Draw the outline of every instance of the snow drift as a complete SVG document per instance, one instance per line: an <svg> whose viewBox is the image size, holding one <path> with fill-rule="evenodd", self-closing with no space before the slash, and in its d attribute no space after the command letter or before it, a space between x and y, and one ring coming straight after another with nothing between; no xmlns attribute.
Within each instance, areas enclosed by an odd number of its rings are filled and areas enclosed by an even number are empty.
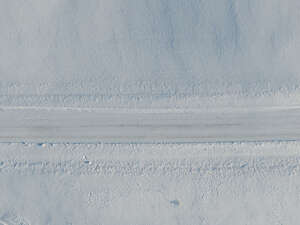
<svg viewBox="0 0 300 225"><path fill-rule="evenodd" d="M298 61L300 49L300 31L299 27L300 15L300 2L296 0L283 1L279 0L211 0L207 1L193 0L95 0L81 1L77 0L25 1L12 0L8 1L0 0L0 105L5 106L9 105L92 106L96 107L123 106L163 107L186 106L222 105L245 104L297 104L300 100L300 67Z"/></svg>

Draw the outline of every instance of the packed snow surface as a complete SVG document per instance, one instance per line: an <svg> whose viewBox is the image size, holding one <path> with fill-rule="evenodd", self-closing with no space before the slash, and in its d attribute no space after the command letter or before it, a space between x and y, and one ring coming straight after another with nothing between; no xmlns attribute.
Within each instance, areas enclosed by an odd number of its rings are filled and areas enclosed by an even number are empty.
<svg viewBox="0 0 300 225"><path fill-rule="evenodd" d="M300 67L298 62L300 49L300 13L300 2L296 0L283 1L279 0L211 0L207 1L193 0L90 0L86 1L72 0L25 1L13 0L8 1L0 0L0 7L0 101L0 105L39 106L133 107L147 108L156 107L201 107L220 105L294 105L300 103Z"/></svg>
<svg viewBox="0 0 300 225"><path fill-rule="evenodd" d="M134 110L74 109L39 109L35 108L27 109L14 108L8 109L7 108L0 111L0 142L69 143L97 143L101 142L108 143L188 143L250 141L266 141L279 140L283 141L294 140L300 141L300 108L262 108L226 109L209 111L195 110Z"/></svg>

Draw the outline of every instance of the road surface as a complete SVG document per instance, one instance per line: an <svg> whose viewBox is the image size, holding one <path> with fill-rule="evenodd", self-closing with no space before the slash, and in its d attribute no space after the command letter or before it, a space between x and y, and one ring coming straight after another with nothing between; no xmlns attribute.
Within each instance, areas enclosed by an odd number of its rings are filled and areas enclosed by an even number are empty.
<svg viewBox="0 0 300 225"><path fill-rule="evenodd" d="M134 110L130 111L96 110L36 109L2 109L0 112L0 142L32 142L77 143L157 143L161 142L174 143L183 143L249 141L269 141L278 140L283 141L300 140L300 108L266 108L264 109L249 109L209 111L159 111L153 112Z"/></svg>

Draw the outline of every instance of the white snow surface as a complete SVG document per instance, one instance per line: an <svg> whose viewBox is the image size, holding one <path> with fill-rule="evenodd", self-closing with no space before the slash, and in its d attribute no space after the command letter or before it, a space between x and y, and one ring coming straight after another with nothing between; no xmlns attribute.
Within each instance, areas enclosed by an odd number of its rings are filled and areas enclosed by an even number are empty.
<svg viewBox="0 0 300 225"><path fill-rule="evenodd" d="M300 1L295 0L57 0L0 0L0 225L210 225L298 225L300 220L300 115L299 111L300 95Z"/></svg>
<svg viewBox="0 0 300 225"><path fill-rule="evenodd" d="M295 225L299 223L300 195L300 142L268 142L266 143L231 143L150 145L116 144L48 144L42 145L25 143L21 144L0 144L0 224L14 224L31 225L35 224L88 225L114 225L118 224L139 225L159 224L220 225L226 224L237 225L243 224L254 225L279 224Z"/></svg>
<svg viewBox="0 0 300 225"><path fill-rule="evenodd" d="M0 106L56 106L154 108L194 107L198 108L219 106L268 105L294 105L300 102L300 67L298 61L300 49L300 13L300 2L296 0L244 0L211 0L207 1L193 0L89 0L85 1L73 0L30 0L26 1L12 0L8 1L0 0Z"/></svg>

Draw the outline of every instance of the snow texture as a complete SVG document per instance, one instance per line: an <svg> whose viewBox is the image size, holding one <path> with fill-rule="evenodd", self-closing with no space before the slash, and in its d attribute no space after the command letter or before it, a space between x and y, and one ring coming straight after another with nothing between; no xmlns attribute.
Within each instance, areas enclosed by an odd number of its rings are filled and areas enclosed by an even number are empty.
<svg viewBox="0 0 300 225"><path fill-rule="evenodd" d="M298 225L300 220L300 144L299 140L300 66L300 0L67 0L0 0L0 225L230 225ZM201 130L203 136L207 135L207 127L211 127L213 143L195 143L159 144L134 144L130 136L135 128L128 129L132 124L160 137L163 132L162 125L176 138L186 136L184 126L194 127L193 134L200 135L196 129L207 126ZM110 144L101 142L84 144L84 135L99 137L101 131L106 136L109 130L100 126L111 121L118 125L113 128L128 136L127 144L117 144L117 138L113 137ZM217 142L215 133L219 132L219 137L225 137L226 130L230 139L240 135L238 141ZM78 134L78 143L66 143L67 137ZM96 113L102 110L106 113L108 119ZM269 141L256 141L267 136ZM123 115L116 118L112 111ZM132 113L130 118L124 117L125 113ZM62 136L59 144L57 135ZM36 142L38 135L42 141ZM199 118L190 120L200 114ZM249 138L250 133L255 140Z"/></svg>
<svg viewBox="0 0 300 225"><path fill-rule="evenodd" d="M296 0L243 0L150 0L89 0L85 1L73 0L49 0L45 1L33 0L24 1L14 0L0 0L0 105L34 106L132 107L147 108L200 107L222 105L226 106L261 105L294 105L300 102L300 67L298 61L300 49L299 38L300 2Z"/></svg>
<svg viewBox="0 0 300 225"><path fill-rule="evenodd" d="M300 171L299 142L270 142L268 143L251 143L160 145L85 145L47 144L43 146L35 144L0 144L0 224L14 224L31 225L35 224L88 225L114 225L118 224L131 225L154 225L167 224L196 225L200 224L211 225L240 224L255 225L278 224L295 225L299 223L300 193Z"/></svg>

